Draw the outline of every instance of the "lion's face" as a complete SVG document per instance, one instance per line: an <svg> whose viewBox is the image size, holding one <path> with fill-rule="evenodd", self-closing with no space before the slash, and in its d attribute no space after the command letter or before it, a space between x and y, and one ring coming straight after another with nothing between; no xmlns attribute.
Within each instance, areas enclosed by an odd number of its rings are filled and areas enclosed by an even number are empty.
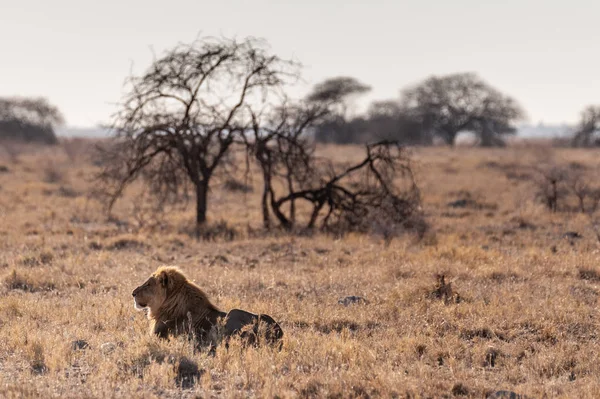
<svg viewBox="0 0 600 399"><path fill-rule="evenodd" d="M150 308L151 311L160 307L166 299L167 293L165 286L158 278L151 276L145 283L135 289L132 293L134 300L134 305L136 309L141 310L145 308Z"/></svg>

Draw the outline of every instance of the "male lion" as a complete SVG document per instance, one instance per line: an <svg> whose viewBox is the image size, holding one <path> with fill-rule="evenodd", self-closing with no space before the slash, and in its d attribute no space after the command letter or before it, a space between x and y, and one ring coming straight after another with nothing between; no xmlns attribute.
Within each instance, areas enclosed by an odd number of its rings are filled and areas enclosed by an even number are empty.
<svg viewBox="0 0 600 399"><path fill-rule="evenodd" d="M281 340L283 333L282 328L269 316L264 314L256 315L236 308L227 313L223 312L210 302L206 294L196 285L190 281L178 268L162 266L157 269L148 279L145 283L138 287L132 292L135 308L139 310L149 308L148 317L151 321L152 332L162 338L166 338L170 335L188 334L196 338L201 346L206 344L215 347L220 325L223 335L228 339L235 334L241 336L245 343L256 344L259 333L263 333L266 340L271 343L275 343ZM224 318L224 325L218 322Z"/></svg>

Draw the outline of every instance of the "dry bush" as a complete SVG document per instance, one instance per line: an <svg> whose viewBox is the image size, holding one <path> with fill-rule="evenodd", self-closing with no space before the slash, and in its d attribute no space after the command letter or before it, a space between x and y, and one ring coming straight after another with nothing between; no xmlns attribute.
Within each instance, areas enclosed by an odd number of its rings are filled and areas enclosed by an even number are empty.
<svg viewBox="0 0 600 399"><path fill-rule="evenodd" d="M167 204L160 199L145 190L132 200L130 214L136 221L138 229L148 228L152 230L159 229L164 224L170 209Z"/></svg>
<svg viewBox="0 0 600 399"><path fill-rule="evenodd" d="M597 209L600 202L600 186L597 182L597 178L593 172L589 171L578 162L574 162L564 165L553 162L545 165L534 168L536 172L536 177L533 181L536 188L537 196L542 199L548 210L555 212L562 210L568 210L575 209L583 213L594 213Z"/></svg>
<svg viewBox="0 0 600 399"><path fill-rule="evenodd" d="M30 272L27 273L23 272L18 273L16 269L13 269L4 279L4 285L11 290L22 290L28 292L47 291L51 291L55 289L56 285L53 278L46 279L45 277L36 276L36 275Z"/></svg>
<svg viewBox="0 0 600 399"><path fill-rule="evenodd" d="M225 220L221 220L214 223L208 223L204 225L199 228L194 228L193 233L191 229L187 232L190 236L194 236L198 239L205 241L231 241L235 239L240 236L239 232L235 227L231 227Z"/></svg>
<svg viewBox="0 0 600 399"><path fill-rule="evenodd" d="M81 160L86 161L91 159L94 153L94 149L96 144L96 140L82 138L76 137L70 138L61 138L59 143L63 151L66 155L70 163L71 162L75 162Z"/></svg>
<svg viewBox="0 0 600 399"><path fill-rule="evenodd" d="M597 209L600 202L600 185L598 185L596 176L591 176L588 174L571 165L571 169L576 169L571 173L567 182L568 187L573 195L577 198L578 210L583 213L587 212L590 213L594 213Z"/></svg>
<svg viewBox="0 0 600 399"><path fill-rule="evenodd" d="M54 254L50 251L43 251L38 254L30 255L21 257L20 262L23 266L34 266L47 265L51 263L54 259Z"/></svg>
<svg viewBox="0 0 600 399"><path fill-rule="evenodd" d="M48 162L43 169L43 175L44 173L43 182L54 184L63 182L65 177L63 171L54 163Z"/></svg>
<svg viewBox="0 0 600 399"><path fill-rule="evenodd" d="M569 179L569 171L564 167L553 165L546 166L537 168L537 178L533 181L537 187L537 194L544 202L549 211L557 212L559 208L559 202L563 201L564 197L568 194L567 183Z"/></svg>
<svg viewBox="0 0 600 399"><path fill-rule="evenodd" d="M109 250L142 250L148 247L144 239L136 235L130 234L125 234L123 235L119 235L112 238L108 241L104 247Z"/></svg>
<svg viewBox="0 0 600 399"><path fill-rule="evenodd" d="M72 188L68 186L60 186L56 192L59 196L70 198L75 198L79 196L80 195L77 191Z"/></svg>
<svg viewBox="0 0 600 399"><path fill-rule="evenodd" d="M272 155L261 160L265 185L263 196L263 220L266 227L270 226L268 222L270 213L265 198L270 198L270 211L275 215L281 226L288 230L296 228L301 220L307 220L305 228L309 230L319 226L322 231L332 232L338 235L354 232L370 232L381 233L387 242L401 231L415 231L422 237L427 227L422 216L420 205L421 199L411 166L411 159L406 149L395 142L387 141L366 145L364 158L358 162L339 165L324 159L317 158L301 140L295 140L294 145L301 154L292 160L288 159L289 154L284 156L288 163L279 164ZM277 167L283 168L288 184L281 194L276 194L272 178L277 176ZM304 219L297 215L298 203L305 203L307 211ZM287 213L284 207L289 207Z"/></svg>
<svg viewBox="0 0 600 399"><path fill-rule="evenodd" d="M583 279L584 280L596 281L600 281L600 273L595 269L591 269L585 268L587 269L579 269L579 278Z"/></svg>

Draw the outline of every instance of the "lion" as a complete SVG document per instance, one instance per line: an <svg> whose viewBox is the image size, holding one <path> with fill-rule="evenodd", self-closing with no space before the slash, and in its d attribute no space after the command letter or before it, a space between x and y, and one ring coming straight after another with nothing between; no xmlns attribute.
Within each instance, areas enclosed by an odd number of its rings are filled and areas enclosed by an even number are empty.
<svg viewBox="0 0 600 399"><path fill-rule="evenodd" d="M218 342L219 332L227 339L235 335L240 336L245 343L257 345L258 337L262 334L267 342L281 344L283 333L281 328L273 318L265 314L255 314L238 309L234 309L227 313L223 312L210 301L205 293L195 284L188 280L182 271L176 267L166 266L161 266L140 286L133 290L134 305L136 309L141 310L148 309L148 317L151 322L151 332L161 338L186 334L196 339L200 346L209 346L214 348Z"/></svg>

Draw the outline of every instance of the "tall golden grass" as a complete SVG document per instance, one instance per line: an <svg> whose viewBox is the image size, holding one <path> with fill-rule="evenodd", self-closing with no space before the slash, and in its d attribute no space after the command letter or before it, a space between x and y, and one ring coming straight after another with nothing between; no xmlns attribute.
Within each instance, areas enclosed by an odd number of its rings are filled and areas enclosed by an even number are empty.
<svg viewBox="0 0 600 399"><path fill-rule="evenodd" d="M592 174L600 164L596 151L540 148L530 146L494 150L431 148L413 150L425 213L432 228L420 242L409 235L395 239L387 247L381 237L356 235L339 238L318 234L303 237L260 233L259 181L253 193L237 193L223 189L224 181L216 181L208 203L211 223L223 221L238 233L235 239L195 240L190 234L194 207L172 209L164 216L150 215L138 187L131 190L108 219L94 193L96 184L90 179L96 169L87 157L76 157L59 147L0 158L5 170L0 175L0 398L157 397L331 397L483 397L497 390L509 390L532 397L600 397L599 334L600 246L593 230L594 215L571 212L549 213L535 196L531 166L552 160L564 164L577 162ZM161 341L150 335L144 313L135 311L130 292L160 264L178 265L225 310L235 307L271 314L285 329L285 342L281 352L268 347L244 349L237 345L218 348L215 356L199 353L184 339ZM328 147L322 151L340 161L360 157L360 147ZM344 307L337 300L354 294L369 301ZM448 202L469 198L463 208L448 207ZM577 231L583 238L564 238L567 231ZM450 287L439 286L439 274ZM451 290L451 295L440 295L440 288Z"/></svg>

